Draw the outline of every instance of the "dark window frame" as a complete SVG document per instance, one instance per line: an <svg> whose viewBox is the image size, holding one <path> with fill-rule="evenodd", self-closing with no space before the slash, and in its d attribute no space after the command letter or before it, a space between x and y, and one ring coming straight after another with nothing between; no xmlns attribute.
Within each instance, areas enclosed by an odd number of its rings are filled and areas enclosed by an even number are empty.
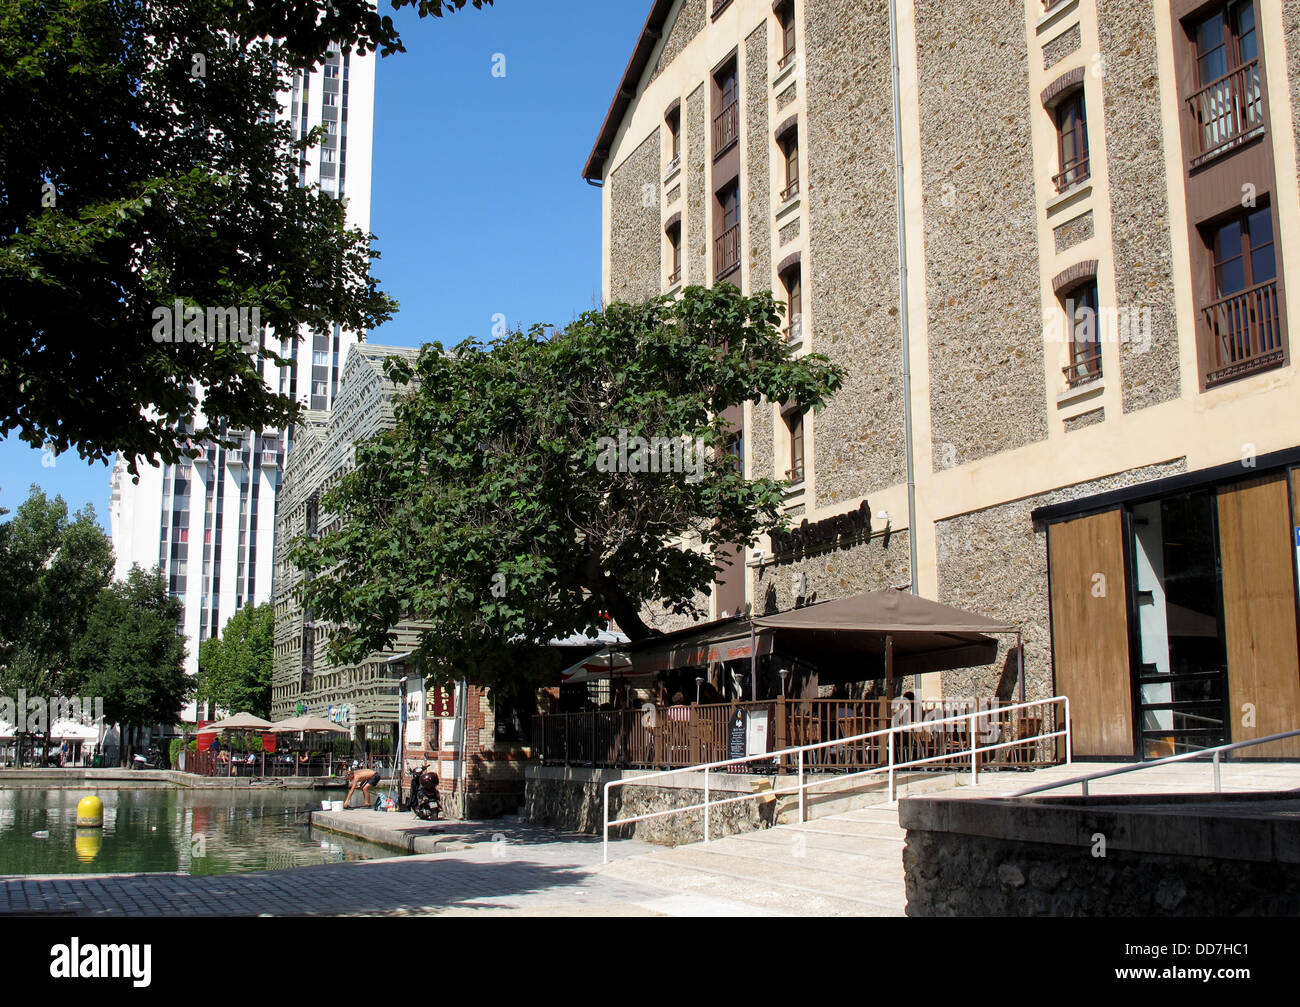
<svg viewBox="0 0 1300 1007"><path fill-rule="evenodd" d="M1053 178L1056 191L1060 193L1090 178L1090 152L1087 127L1087 108L1084 89L1081 85L1068 93L1057 102L1052 110L1053 120L1057 136L1057 151L1059 171ZM1072 122L1065 121L1072 115Z"/></svg>
<svg viewBox="0 0 1300 1007"><path fill-rule="evenodd" d="M1099 294L1096 276L1087 276L1060 294L1061 303L1069 328L1069 363L1062 368L1068 387L1072 389L1102 378L1103 374L1099 312ZM1092 312L1091 330L1087 331L1083 340L1079 338L1079 307ZM1081 293L1091 294L1091 298L1078 299Z"/></svg>

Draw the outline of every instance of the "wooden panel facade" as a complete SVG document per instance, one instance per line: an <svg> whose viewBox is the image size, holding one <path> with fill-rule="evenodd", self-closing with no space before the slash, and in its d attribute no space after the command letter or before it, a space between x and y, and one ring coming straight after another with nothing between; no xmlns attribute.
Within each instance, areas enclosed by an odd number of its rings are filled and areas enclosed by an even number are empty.
<svg viewBox="0 0 1300 1007"><path fill-rule="evenodd" d="M1051 612L1056 692L1070 697L1074 756L1130 756L1135 753L1122 514L1119 509L1052 525L1048 531L1049 566L1051 573Z"/></svg>
<svg viewBox="0 0 1300 1007"><path fill-rule="evenodd" d="M1218 491L1219 538L1229 685L1230 739L1238 741L1300 728L1300 655L1297 642L1296 591L1291 505L1287 476L1279 474L1224 487ZM1242 750L1237 757L1252 758L1300 757L1300 738Z"/></svg>

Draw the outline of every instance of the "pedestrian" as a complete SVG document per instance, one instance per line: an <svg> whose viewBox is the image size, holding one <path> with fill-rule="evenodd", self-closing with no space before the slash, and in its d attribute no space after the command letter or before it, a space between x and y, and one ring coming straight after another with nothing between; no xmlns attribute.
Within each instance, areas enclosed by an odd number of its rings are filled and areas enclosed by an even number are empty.
<svg viewBox="0 0 1300 1007"><path fill-rule="evenodd" d="M361 789L366 808L370 809L370 789L378 784L380 777L378 770L362 767L355 763L348 775L349 790L343 804L344 810L348 809L353 793L359 788Z"/></svg>

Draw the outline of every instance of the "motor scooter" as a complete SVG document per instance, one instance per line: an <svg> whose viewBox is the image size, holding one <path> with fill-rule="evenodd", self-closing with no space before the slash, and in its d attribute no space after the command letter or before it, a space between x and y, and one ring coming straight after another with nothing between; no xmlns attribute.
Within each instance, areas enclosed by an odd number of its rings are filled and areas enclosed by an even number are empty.
<svg viewBox="0 0 1300 1007"><path fill-rule="evenodd" d="M429 771L427 762L419 769L412 768L410 772L410 791L406 804L406 810L414 811L417 817L426 821L436 819L440 814L440 799L438 790L439 778L436 773Z"/></svg>
<svg viewBox="0 0 1300 1007"><path fill-rule="evenodd" d="M132 768L137 770L146 769L163 769L161 752L157 747L151 746L148 750L146 755L142 755L137 753L133 755L132 764Z"/></svg>

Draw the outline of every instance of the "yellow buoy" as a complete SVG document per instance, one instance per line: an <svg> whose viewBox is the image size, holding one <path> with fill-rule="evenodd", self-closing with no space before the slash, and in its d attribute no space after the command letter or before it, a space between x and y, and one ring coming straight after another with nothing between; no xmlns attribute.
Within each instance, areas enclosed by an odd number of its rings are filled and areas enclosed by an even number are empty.
<svg viewBox="0 0 1300 1007"><path fill-rule="evenodd" d="M102 829L94 828L79 828L76 833L74 844L75 852L80 862L87 863L93 862L101 850L103 839Z"/></svg>
<svg viewBox="0 0 1300 1007"><path fill-rule="evenodd" d="M88 795L80 800L77 807L77 827L101 828L103 824L103 802L98 796Z"/></svg>

